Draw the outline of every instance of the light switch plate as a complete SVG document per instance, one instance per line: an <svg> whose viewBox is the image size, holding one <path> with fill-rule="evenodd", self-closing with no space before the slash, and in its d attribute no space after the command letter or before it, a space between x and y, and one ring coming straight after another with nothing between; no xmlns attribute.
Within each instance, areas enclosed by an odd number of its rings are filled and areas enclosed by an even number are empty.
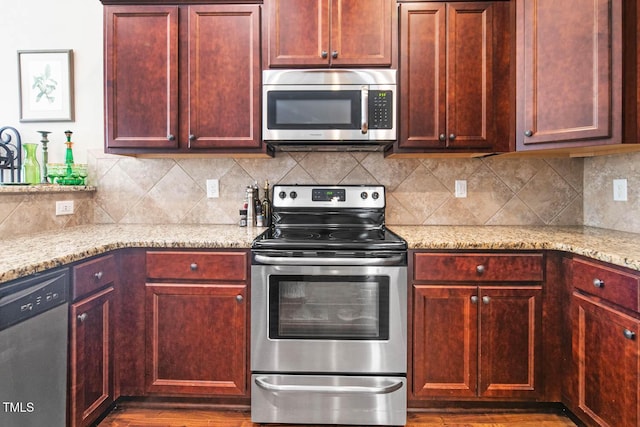
<svg viewBox="0 0 640 427"><path fill-rule="evenodd" d="M467 196L467 181L465 180L455 180L455 197L458 198L466 198Z"/></svg>
<svg viewBox="0 0 640 427"><path fill-rule="evenodd" d="M207 198L218 198L219 196L219 180L217 179L206 179Z"/></svg>
<svg viewBox="0 0 640 427"><path fill-rule="evenodd" d="M613 201L628 201L627 188L627 179L613 179Z"/></svg>

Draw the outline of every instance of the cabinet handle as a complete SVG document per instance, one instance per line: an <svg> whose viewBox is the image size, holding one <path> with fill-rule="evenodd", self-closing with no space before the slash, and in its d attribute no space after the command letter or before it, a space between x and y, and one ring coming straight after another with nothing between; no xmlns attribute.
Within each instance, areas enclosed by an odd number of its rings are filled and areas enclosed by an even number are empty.
<svg viewBox="0 0 640 427"><path fill-rule="evenodd" d="M321 56L323 59L327 59L328 57L328 52L324 50L321 52Z"/></svg>
<svg viewBox="0 0 640 427"><path fill-rule="evenodd" d="M170 134L167 136L167 140L172 141L174 141L176 139L175 136L176 135Z"/></svg>
<svg viewBox="0 0 640 427"><path fill-rule="evenodd" d="M338 57L338 51L333 51L332 53L332 57L333 59L337 59Z"/></svg>
<svg viewBox="0 0 640 427"><path fill-rule="evenodd" d="M242 295L237 295L236 298L237 302L242 302L244 298L243 297Z"/></svg>
<svg viewBox="0 0 640 427"><path fill-rule="evenodd" d="M190 134L188 137L189 141L193 141L196 140L196 136L194 134Z"/></svg>
<svg viewBox="0 0 640 427"><path fill-rule="evenodd" d="M199 268L198 267L197 263L191 263L190 266L191 271L195 271Z"/></svg>
<svg viewBox="0 0 640 427"><path fill-rule="evenodd" d="M453 140L451 141L455 140L456 136L454 133L451 133L449 136L449 140Z"/></svg>
<svg viewBox="0 0 640 427"><path fill-rule="evenodd" d="M102 271L98 271L98 272L94 274L94 276L96 280L100 280L103 276L103 272Z"/></svg>
<svg viewBox="0 0 640 427"><path fill-rule="evenodd" d="M474 296L476 295L472 296L471 297L471 303L473 304L477 304L478 302L478 296Z"/></svg>
<svg viewBox="0 0 640 427"><path fill-rule="evenodd" d="M80 323L82 323L86 320L88 316L87 313L83 313L79 315L78 314L77 318Z"/></svg>
<svg viewBox="0 0 640 427"><path fill-rule="evenodd" d="M635 339L635 335L637 335L632 331L628 329L624 329L623 334L626 339L633 340Z"/></svg>
<svg viewBox="0 0 640 427"><path fill-rule="evenodd" d="M486 305L490 303L491 299L489 296L483 296L482 299L483 303Z"/></svg>
<svg viewBox="0 0 640 427"><path fill-rule="evenodd" d="M439 135L439 141L444 142L446 139L446 135L443 133Z"/></svg>
<svg viewBox="0 0 640 427"><path fill-rule="evenodd" d="M486 270L485 266L481 264L476 267L476 272L480 275L484 274Z"/></svg>
<svg viewBox="0 0 640 427"><path fill-rule="evenodd" d="M527 137L531 137L533 135L533 131L531 130L526 130L524 133L525 136Z"/></svg>
<svg viewBox="0 0 640 427"><path fill-rule="evenodd" d="M593 283L594 287L599 288L603 288L605 284L605 283L603 280L596 278L593 281Z"/></svg>

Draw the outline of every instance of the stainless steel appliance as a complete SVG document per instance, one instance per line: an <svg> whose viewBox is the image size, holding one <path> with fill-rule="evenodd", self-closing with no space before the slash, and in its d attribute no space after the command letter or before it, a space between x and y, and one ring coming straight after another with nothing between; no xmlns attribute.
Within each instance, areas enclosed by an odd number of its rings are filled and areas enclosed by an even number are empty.
<svg viewBox="0 0 640 427"><path fill-rule="evenodd" d="M69 280L68 269L63 269L36 275L0 286L0 426L25 427L42 426L61 427L66 426L67 366L68 308L67 298Z"/></svg>
<svg viewBox="0 0 640 427"><path fill-rule="evenodd" d="M374 425L404 425L406 420L406 353L407 279L406 242L385 228L385 190L383 186L291 186L275 185L274 190L272 227L254 240L252 249L251 322L252 420L258 423L323 423Z"/></svg>
<svg viewBox="0 0 640 427"><path fill-rule="evenodd" d="M382 69L298 69L294 70L263 70L263 140L280 150L311 150L316 149L335 150L344 149L373 151L380 150L396 140L396 70Z"/></svg>

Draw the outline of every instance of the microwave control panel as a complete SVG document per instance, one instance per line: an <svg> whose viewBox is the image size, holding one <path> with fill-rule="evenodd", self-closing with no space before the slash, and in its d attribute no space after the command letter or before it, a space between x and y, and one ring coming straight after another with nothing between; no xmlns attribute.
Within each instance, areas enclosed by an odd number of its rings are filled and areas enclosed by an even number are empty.
<svg viewBox="0 0 640 427"><path fill-rule="evenodd" d="M393 112L393 92L390 90L369 90L369 129L391 129L393 124L392 122Z"/></svg>

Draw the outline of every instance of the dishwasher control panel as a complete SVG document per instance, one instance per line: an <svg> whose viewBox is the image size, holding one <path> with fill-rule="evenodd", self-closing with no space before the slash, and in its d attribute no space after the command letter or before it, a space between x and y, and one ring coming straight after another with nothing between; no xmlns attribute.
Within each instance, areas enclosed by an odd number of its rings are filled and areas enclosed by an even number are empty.
<svg viewBox="0 0 640 427"><path fill-rule="evenodd" d="M0 285L0 330L21 322L62 304L68 302L69 274L68 269L62 269L38 274L4 285Z"/></svg>

